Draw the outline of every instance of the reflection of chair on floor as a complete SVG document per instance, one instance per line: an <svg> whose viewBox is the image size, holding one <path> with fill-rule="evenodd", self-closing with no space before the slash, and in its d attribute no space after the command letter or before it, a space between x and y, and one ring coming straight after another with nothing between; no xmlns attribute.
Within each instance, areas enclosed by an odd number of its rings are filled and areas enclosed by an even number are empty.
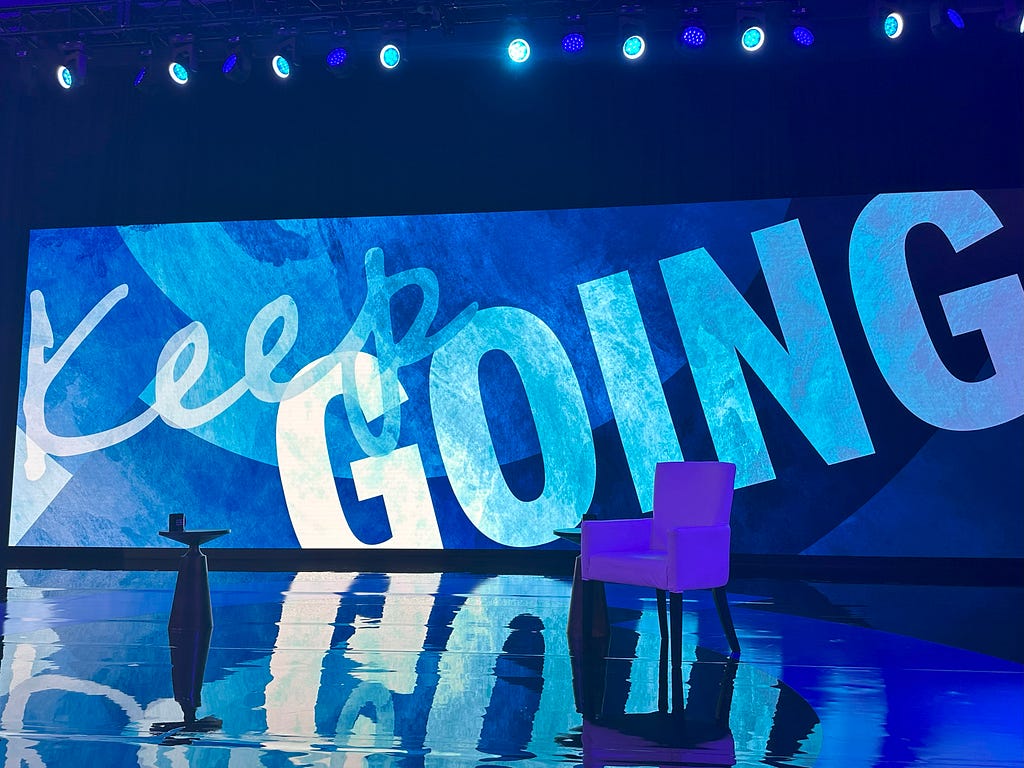
<svg viewBox="0 0 1024 768"><path fill-rule="evenodd" d="M740 648L729 610L725 588L729 577L730 519L736 468L734 464L722 462L663 462L656 465L653 516L637 519L590 521L582 522L581 571L582 579L652 587L656 589L662 638L671 637L673 663L678 665L681 657L682 591L693 589L712 589L716 608L731 649L738 654ZM664 600L668 592L672 625L669 635Z"/></svg>
<svg viewBox="0 0 1024 768"><path fill-rule="evenodd" d="M665 644L663 643L659 671L659 710L654 712L632 713L604 711L604 702L611 699L625 701L624 697L615 695L605 696L606 688L630 686L628 666L619 666L626 674L608 675L609 660L595 658L574 669L574 673L592 676L588 685L579 680L576 686L598 697L583 703L584 718L578 743L582 748L584 766L631 764L730 766L736 763L735 746L729 721L738 660L697 647L696 660L690 668L688 693L684 707L681 665L672 664L673 707L668 709L667 681L669 668Z"/></svg>

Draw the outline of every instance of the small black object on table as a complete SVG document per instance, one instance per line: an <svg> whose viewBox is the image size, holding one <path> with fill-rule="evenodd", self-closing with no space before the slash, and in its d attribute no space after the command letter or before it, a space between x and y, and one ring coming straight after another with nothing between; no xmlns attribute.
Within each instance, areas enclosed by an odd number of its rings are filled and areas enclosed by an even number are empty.
<svg viewBox="0 0 1024 768"><path fill-rule="evenodd" d="M212 631L213 619L206 558L200 548L202 544L229 533L229 529L210 530L178 530L160 531L159 535L187 545L189 549L180 561L168 627L174 697L181 707L184 715L184 723L156 723L151 730L172 736L182 731L193 732L216 730L223 723L212 715L196 720L196 711L201 704L201 691Z"/></svg>

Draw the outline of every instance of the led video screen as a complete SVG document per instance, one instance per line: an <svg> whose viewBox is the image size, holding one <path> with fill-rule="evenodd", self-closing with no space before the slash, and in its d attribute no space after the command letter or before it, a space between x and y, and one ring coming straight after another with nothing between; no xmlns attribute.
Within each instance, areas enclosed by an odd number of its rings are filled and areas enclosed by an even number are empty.
<svg viewBox="0 0 1024 768"><path fill-rule="evenodd" d="M1019 557L1024 554L1022 455L1024 399L1024 192L967 190L619 208L273 221L179 223L32 231L30 239L10 544L31 546L158 546L169 513L185 513L189 527L231 528L219 544L236 548L329 548L476 549L560 546L552 530L577 525L582 518L632 517L650 512L657 461L722 459L738 464L732 549L746 553Z"/></svg>

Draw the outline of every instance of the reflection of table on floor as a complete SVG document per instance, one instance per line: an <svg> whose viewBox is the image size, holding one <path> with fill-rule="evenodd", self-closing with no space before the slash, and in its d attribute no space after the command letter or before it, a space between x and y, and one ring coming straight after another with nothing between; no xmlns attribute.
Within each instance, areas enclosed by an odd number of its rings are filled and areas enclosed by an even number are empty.
<svg viewBox="0 0 1024 768"><path fill-rule="evenodd" d="M229 533L229 529L210 530L159 531L160 535L186 545L190 548L181 559L168 625L168 631L172 668L172 682L175 699L182 708L185 720L182 726L193 729L199 724L206 724L199 730L211 730L221 727L217 718L206 718L202 721L196 721L195 712L201 704L201 692L212 631L213 619L206 558L200 548L202 544ZM179 724L165 724L174 727Z"/></svg>
<svg viewBox="0 0 1024 768"><path fill-rule="evenodd" d="M606 640L609 634L606 599L604 583L599 581L586 581L582 580L580 557L576 557L571 593L567 631L570 651L574 653L584 650L584 644L597 640ZM555 535L579 545L581 541L581 528L557 529L553 531Z"/></svg>

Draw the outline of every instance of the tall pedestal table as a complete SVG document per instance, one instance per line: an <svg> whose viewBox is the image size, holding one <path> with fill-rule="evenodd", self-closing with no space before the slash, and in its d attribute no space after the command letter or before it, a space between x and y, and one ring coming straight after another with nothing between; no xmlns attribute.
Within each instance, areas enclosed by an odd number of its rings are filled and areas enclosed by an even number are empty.
<svg viewBox="0 0 1024 768"><path fill-rule="evenodd" d="M192 727L210 720L209 727L219 727L220 721L212 717L197 721L195 715L201 703L201 691L212 631L213 619L206 557L200 549L201 545L229 533L230 529L202 530L160 531L160 535L186 545L190 548L181 559L168 625L168 630L172 667L172 682L175 699L182 708L185 727Z"/></svg>

